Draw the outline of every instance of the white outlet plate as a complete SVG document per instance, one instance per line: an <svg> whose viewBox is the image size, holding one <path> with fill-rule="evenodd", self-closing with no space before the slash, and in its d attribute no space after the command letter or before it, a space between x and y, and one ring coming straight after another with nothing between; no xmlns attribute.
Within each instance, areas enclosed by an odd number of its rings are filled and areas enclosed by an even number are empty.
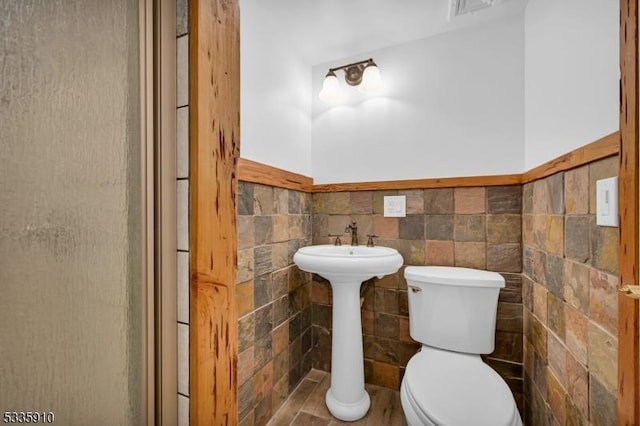
<svg viewBox="0 0 640 426"><path fill-rule="evenodd" d="M612 177L605 179L597 180L596 185L596 205L597 203L596 219L597 225L602 226L616 227L619 226L618 209L618 177Z"/></svg>
<svg viewBox="0 0 640 426"><path fill-rule="evenodd" d="M384 217L406 217L406 196L384 196Z"/></svg>

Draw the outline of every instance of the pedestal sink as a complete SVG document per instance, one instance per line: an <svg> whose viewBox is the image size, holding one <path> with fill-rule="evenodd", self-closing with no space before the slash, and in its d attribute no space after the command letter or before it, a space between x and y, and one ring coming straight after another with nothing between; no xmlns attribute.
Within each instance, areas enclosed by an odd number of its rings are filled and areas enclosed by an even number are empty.
<svg viewBox="0 0 640 426"><path fill-rule="evenodd" d="M397 250L386 247L316 245L301 248L294 254L294 262L301 270L318 274L331 282L333 293L333 313L331 385L325 397L326 405L333 416L344 421L354 421L364 417L370 406L370 398L364 387L364 365L360 307L360 287L362 282L376 276L380 278L398 271L404 260Z"/></svg>

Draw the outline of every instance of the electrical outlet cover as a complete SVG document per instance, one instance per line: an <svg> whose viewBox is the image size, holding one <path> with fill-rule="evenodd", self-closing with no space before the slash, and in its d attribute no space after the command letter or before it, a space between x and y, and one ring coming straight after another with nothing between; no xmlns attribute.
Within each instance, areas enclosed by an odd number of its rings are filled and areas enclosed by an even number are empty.
<svg viewBox="0 0 640 426"><path fill-rule="evenodd" d="M406 196L384 196L384 217L406 217Z"/></svg>
<svg viewBox="0 0 640 426"><path fill-rule="evenodd" d="M613 177L605 179L596 180L596 205L597 209L596 214L596 221L597 225L602 226L616 227L619 226L618 209L618 177Z"/></svg>

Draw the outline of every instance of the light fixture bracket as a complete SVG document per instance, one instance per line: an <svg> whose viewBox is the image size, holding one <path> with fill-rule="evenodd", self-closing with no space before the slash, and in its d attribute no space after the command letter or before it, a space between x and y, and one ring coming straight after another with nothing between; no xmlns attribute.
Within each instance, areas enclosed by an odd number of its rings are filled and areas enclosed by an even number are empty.
<svg viewBox="0 0 640 426"><path fill-rule="evenodd" d="M339 70L343 70L345 74L345 81L348 85L353 86L358 86L362 82L362 78L365 68L369 65L375 65L371 57L369 59L345 65L333 68L330 68L329 72L334 72Z"/></svg>
<svg viewBox="0 0 640 426"><path fill-rule="evenodd" d="M356 86L360 84L362 80L363 73L365 66L362 64L358 64L344 69L345 75L345 79L346 83L352 86Z"/></svg>
<svg viewBox="0 0 640 426"><path fill-rule="evenodd" d="M363 93L369 95L376 95L381 93L382 86L379 69L371 57L369 59L331 68L325 76L321 89L318 96L321 100L329 102L334 102L340 99L339 82L335 72L339 70L343 70L345 74L345 82L352 87L357 86L358 90Z"/></svg>

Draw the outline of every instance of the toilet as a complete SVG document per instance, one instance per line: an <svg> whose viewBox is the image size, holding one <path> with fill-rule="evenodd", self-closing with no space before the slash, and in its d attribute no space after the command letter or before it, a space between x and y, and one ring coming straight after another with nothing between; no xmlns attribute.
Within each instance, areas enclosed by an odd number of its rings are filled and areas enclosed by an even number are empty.
<svg viewBox="0 0 640 426"><path fill-rule="evenodd" d="M408 361L401 387L401 403L409 426L521 426L522 422L513 395L504 380L490 367L482 361L480 354L493 353L497 303L499 292L505 285L504 278L498 273L458 267L418 266L408 266L404 273L408 288L410 334L413 339L422 344L421 350Z"/></svg>

